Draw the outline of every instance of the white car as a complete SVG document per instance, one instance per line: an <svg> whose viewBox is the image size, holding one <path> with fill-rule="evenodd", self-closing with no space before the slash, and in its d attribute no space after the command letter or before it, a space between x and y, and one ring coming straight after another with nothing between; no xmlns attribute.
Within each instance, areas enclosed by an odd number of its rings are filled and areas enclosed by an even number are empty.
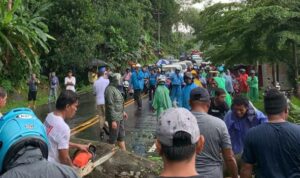
<svg viewBox="0 0 300 178"><path fill-rule="evenodd" d="M175 72L176 68L178 68L182 71L183 70L181 64L180 66L177 62L176 64L164 65L162 66L162 70L166 72L167 73L171 73Z"/></svg>

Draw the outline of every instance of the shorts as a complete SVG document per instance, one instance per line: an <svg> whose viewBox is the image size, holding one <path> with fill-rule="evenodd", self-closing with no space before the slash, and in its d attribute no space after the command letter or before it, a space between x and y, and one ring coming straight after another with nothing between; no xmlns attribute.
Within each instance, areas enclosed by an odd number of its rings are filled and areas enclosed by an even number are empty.
<svg viewBox="0 0 300 178"><path fill-rule="evenodd" d="M35 101L36 100L37 92L38 91L29 91L28 94L28 101L33 101L31 100Z"/></svg>
<svg viewBox="0 0 300 178"><path fill-rule="evenodd" d="M121 121L116 121L117 123L117 127L116 129L112 129L112 121L109 122L109 141L107 141L111 144L115 144L118 140L118 142L124 141L125 135L125 133L124 120L119 120Z"/></svg>

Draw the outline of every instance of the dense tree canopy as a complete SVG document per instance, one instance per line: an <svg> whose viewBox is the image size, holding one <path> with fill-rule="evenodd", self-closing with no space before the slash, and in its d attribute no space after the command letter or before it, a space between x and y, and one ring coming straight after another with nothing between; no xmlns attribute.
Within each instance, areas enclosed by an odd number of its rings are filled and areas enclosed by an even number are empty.
<svg viewBox="0 0 300 178"><path fill-rule="evenodd" d="M0 0L1 5L0 20L0 32L1 36L0 51L1 60L0 65L0 70L6 71L6 74L0 76L0 83L4 83L8 81L15 85L26 78L31 71L39 72L42 68L42 73L46 75L51 71L55 71L62 77L69 68L75 70L77 76L86 76L86 69L90 61L96 58L104 60L113 65L118 69L126 67L127 61L137 61L143 63L147 63L156 59L155 53L158 48L158 13L160 13L161 41L162 50L166 53L177 51L178 45L176 44L180 39L180 35L172 33L172 27L180 21L180 0L172 0L168 1L160 0L61 0L54 1L46 0L12 0L12 11L8 10L8 0ZM10 65L6 65L9 57Z"/></svg>
<svg viewBox="0 0 300 178"><path fill-rule="evenodd" d="M230 63L237 63L241 62L254 64L257 60L264 61L285 61L288 63L292 63L292 47L294 43L299 44L300 22L300 1L272 0L250 0L242 3L216 4L207 8L196 16L192 16L198 20L189 20L194 29L198 40L203 40L203 48L207 51L207 55L211 57L212 60Z"/></svg>

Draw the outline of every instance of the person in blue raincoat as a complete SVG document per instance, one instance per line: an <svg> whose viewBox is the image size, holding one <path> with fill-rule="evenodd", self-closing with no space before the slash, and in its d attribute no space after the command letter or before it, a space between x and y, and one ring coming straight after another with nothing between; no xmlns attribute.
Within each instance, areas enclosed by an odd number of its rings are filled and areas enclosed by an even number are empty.
<svg viewBox="0 0 300 178"><path fill-rule="evenodd" d="M184 76L184 81L186 85L185 86L182 90L182 107L183 107L189 110L191 109L189 102L190 98L190 93L192 89L193 91L193 89L198 87L193 81L193 76L191 72L186 72Z"/></svg>
<svg viewBox="0 0 300 178"><path fill-rule="evenodd" d="M142 107L142 103L141 94L144 88L144 74L142 70L141 69L141 65L139 64L137 64L135 69L133 70L131 78L131 83L133 87L134 91L134 98L135 102L137 102L138 108L140 111Z"/></svg>
<svg viewBox="0 0 300 178"><path fill-rule="evenodd" d="M171 98L173 105L175 102L177 106L180 107L182 106L181 101L182 90L181 87L183 83L184 83L183 78L180 74L180 68L176 68L175 73L171 74L170 78L171 80Z"/></svg>

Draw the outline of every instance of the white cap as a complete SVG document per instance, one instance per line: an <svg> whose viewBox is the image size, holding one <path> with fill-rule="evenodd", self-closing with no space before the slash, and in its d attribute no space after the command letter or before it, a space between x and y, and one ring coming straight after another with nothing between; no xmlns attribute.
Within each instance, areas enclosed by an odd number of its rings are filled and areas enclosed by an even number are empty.
<svg viewBox="0 0 300 178"><path fill-rule="evenodd" d="M173 144L173 138L176 133L177 132L182 131L187 133L191 135L191 143L194 144L197 142L200 136L200 131L195 117L191 112L184 108L170 108L161 114L159 119L157 131L156 129L156 135L159 142L167 146L172 146Z"/></svg>

